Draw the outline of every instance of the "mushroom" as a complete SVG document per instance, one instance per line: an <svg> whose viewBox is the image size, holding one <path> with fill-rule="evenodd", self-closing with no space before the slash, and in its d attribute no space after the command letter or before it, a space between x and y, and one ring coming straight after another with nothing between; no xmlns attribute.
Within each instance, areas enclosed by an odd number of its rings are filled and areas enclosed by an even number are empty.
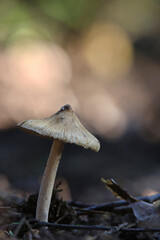
<svg viewBox="0 0 160 240"><path fill-rule="evenodd" d="M87 149L88 147L94 151L98 152L100 148L100 144L98 140L87 130L85 128L74 113L70 105L64 105L60 110L50 117L40 120L30 120L24 121L18 124L18 126L29 131L36 133L40 135L50 137L54 139L53 143L45 170L42 180L39 192L36 211L36 219L42 221L48 221L48 217L53 188L55 180L56 174L63 149L65 143L73 143L77 145L81 146Z"/></svg>

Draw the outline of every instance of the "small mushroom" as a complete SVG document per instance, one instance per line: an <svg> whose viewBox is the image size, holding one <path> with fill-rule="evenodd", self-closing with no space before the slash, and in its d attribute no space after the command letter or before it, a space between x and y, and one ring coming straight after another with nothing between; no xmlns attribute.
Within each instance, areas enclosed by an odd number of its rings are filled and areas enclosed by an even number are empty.
<svg viewBox="0 0 160 240"><path fill-rule="evenodd" d="M65 105L56 113L50 117L40 120L29 120L19 123L18 126L29 131L36 133L40 135L50 137L54 139L54 141L50 153L41 184L38 197L36 212L36 219L42 221L48 221L49 210L53 188L55 180L56 174L63 149L65 143L73 143L77 145L81 146L87 149L88 147L94 151L98 152L100 148L100 144L98 140L88 131L85 128L74 113L70 105Z"/></svg>

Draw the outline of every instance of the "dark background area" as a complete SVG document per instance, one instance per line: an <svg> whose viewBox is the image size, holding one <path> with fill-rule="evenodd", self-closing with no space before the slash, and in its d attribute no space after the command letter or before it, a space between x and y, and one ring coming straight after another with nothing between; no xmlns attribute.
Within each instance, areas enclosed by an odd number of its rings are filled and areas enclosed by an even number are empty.
<svg viewBox="0 0 160 240"><path fill-rule="evenodd" d="M134 131L130 131L120 138L112 141L99 137L101 144L101 148L100 152L96 154L90 150L83 149L82 147L75 146L71 144L66 144L59 168L58 173L58 177L62 177L66 179L70 187L73 198L78 200L91 202L101 202L109 200L112 196L105 191L103 183L101 181L101 177L114 179L128 189L137 196L140 195L148 189L155 191L159 191L159 184L158 180L160 176L159 164L160 150L160 145L158 142L150 143L146 141ZM28 134L18 129L11 129L0 133L1 157L3 159L1 162L1 173L7 176L13 187L28 192L36 192L40 183L40 176L42 175L51 146L52 140Z"/></svg>

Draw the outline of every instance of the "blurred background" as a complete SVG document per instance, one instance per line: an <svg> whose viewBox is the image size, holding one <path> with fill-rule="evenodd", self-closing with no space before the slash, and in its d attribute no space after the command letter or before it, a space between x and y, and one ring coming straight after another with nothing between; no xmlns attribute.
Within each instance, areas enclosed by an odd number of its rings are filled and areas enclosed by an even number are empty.
<svg viewBox="0 0 160 240"><path fill-rule="evenodd" d="M0 7L0 190L17 190L32 193L38 190L40 182L49 153L52 141L25 133L15 127L18 122L28 119L47 117L58 111L60 107L66 104L70 104L85 126L98 137L101 143L101 149L98 154L70 144L66 144L58 172L58 179L63 181L64 189L64 196L66 200L73 199L89 202L103 202L112 199L111 195L105 188L101 181L101 177L107 178L112 177L135 196L153 194L160 191L160 54L160 0L133 1L123 0L44 0L0 0Z"/></svg>

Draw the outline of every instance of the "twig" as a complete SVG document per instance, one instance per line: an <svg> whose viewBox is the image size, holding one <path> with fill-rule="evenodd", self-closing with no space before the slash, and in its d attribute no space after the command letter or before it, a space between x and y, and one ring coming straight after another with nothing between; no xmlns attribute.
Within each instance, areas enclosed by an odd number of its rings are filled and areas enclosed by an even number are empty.
<svg viewBox="0 0 160 240"><path fill-rule="evenodd" d="M112 209L116 207L127 205L130 204L127 201L123 200L118 200L120 201L115 201L107 203L104 203L96 205L92 205L84 208L86 210L107 210ZM151 203L155 201L160 199L160 194L156 194L151 196L137 197L136 199L145 201Z"/></svg>
<svg viewBox="0 0 160 240"><path fill-rule="evenodd" d="M121 228L114 226L116 227L109 227L98 225L91 225L93 226L85 225L77 225L61 224L51 223L47 222L35 221L33 228L50 227L58 228L67 230L72 229L89 230L95 230L108 231L113 230L123 232L160 232L160 228ZM32 221L33 223L33 220Z"/></svg>
<svg viewBox="0 0 160 240"><path fill-rule="evenodd" d="M43 222L35 220L30 220L29 222L32 226L33 229L36 229L44 227L48 227L57 228L65 230L75 229L84 230L88 230L105 231L111 231L111 230L115 232L160 232L160 228L127 228L125 227L119 228L119 226L110 227L98 225L91 225L93 226L87 225L78 225L60 224L47 222ZM9 225L2 226L1 229L5 229L7 227L15 225L15 224L8 224ZM21 223L19 223L19 224L21 228ZM16 226L17 224L16 222Z"/></svg>
<svg viewBox="0 0 160 240"><path fill-rule="evenodd" d="M105 183L106 188L110 190L114 196L119 198L125 200L130 203L133 203L139 201L134 197L132 196L125 190L120 186L112 179L107 179L107 180L103 178L101 178L101 180L104 184Z"/></svg>
<svg viewBox="0 0 160 240"><path fill-rule="evenodd" d="M158 194L160 193L156 194L149 196L139 197L136 199L141 200L151 203L160 199L160 194Z"/></svg>

